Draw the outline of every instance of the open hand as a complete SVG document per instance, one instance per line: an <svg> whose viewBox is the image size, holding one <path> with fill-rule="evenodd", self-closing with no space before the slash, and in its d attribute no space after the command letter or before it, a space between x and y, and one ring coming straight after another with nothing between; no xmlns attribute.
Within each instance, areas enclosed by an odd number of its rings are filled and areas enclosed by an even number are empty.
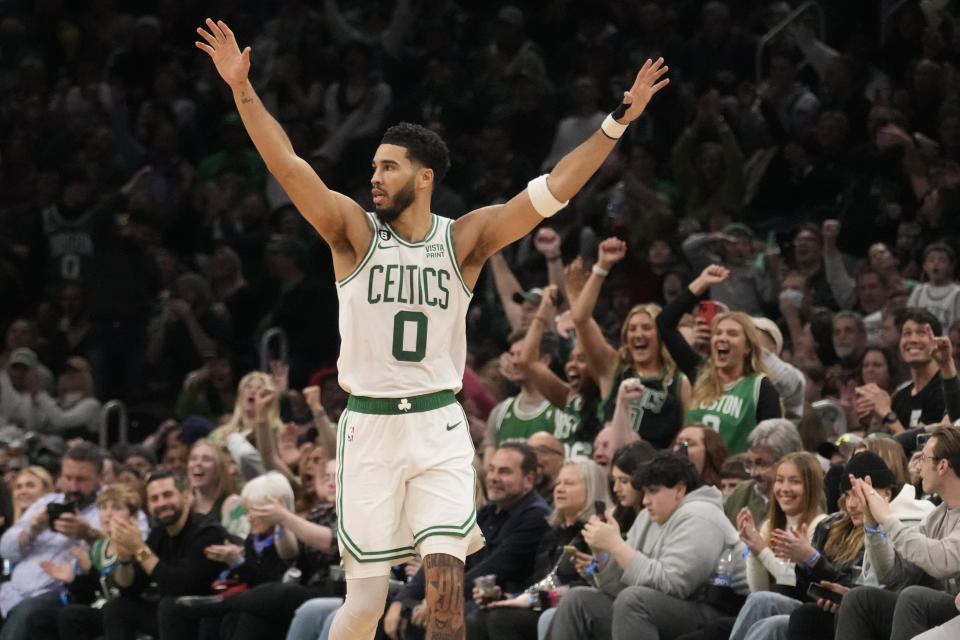
<svg viewBox="0 0 960 640"><path fill-rule="evenodd" d="M737 529L741 539L751 550L754 554L758 554L767 546L765 541L756 528L754 518L752 514L746 506L739 513L737 517Z"/></svg>
<svg viewBox="0 0 960 640"><path fill-rule="evenodd" d="M621 121L623 123L631 122L641 115L649 101L655 94L669 83L669 78L662 78L669 68L661 57L655 61L647 60L639 71L631 88L623 93L623 103L629 105Z"/></svg>
<svg viewBox="0 0 960 640"><path fill-rule="evenodd" d="M204 555L209 559L216 562L220 562L231 566L243 556L243 547L231 543L226 539L222 545L210 545L203 549Z"/></svg>
<svg viewBox="0 0 960 640"><path fill-rule="evenodd" d="M211 18L206 19L207 30L199 26L197 32L206 42L195 41L196 46L209 54L223 80L234 89L246 81L250 67L250 54L251 50L248 45L241 53L233 33L222 20L215 22Z"/></svg>
<svg viewBox="0 0 960 640"><path fill-rule="evenodd" d="M581 292L588 276L583 271L583 260L578 256L564 267L564 287L567 294L574 301Z"/></svg>
<svg viewBox="0 0 960 640"><path fill-rule="evenodd" d="M40 568L53 579L65 584L69 584L73 582L76 574L71 563L58 563L47 560L39 561Z"/></svg>
<svg viewBox="0 0 960 640"><path fill-rule="evenodd" d="M807 532L807 524L800 524L800 529L791 528L790 530L774 529L771 535L771 548L777 556L790 559L798 565L802 565L815 555L816 551L808 541Z"/></svg>

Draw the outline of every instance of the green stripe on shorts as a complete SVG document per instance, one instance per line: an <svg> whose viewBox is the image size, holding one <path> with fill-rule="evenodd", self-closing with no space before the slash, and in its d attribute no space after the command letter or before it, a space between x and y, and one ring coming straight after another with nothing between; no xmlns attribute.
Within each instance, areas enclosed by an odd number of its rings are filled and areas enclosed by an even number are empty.
<svg viewBox="0 0 960 640"><path fill-rule="evenodd" d="M350 395L348 399L347 409L358 413L380 415L402 415L429 411L447 406L456 403L455 394L450 389L427 394L402 398L376 398Z"/></svg>

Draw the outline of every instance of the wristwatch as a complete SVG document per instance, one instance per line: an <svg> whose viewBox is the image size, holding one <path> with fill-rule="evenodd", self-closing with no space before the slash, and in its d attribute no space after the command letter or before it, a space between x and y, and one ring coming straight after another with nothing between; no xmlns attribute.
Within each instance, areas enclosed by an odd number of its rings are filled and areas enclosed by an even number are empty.
<svg viewBox="0 0 960 640"><path fill-rule="evenodd" d="M141 564L153 554L149 547L143 547L136 552L134 556L135 561Z"/></svg>
<svg viewBox="0 0 960 640"><path fill-rule="evenodd" d="M896 413L892 410L886 414L882 419L882 425L889 425L897 421L898 421L898 417Z"/></svg>

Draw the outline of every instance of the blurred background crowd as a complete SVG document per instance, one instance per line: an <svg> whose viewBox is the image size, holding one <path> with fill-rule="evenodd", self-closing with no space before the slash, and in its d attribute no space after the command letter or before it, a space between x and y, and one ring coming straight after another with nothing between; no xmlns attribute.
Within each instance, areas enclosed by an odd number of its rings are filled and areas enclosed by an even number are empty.
<svg viewBox="0 0 960 640"><path fill-rule="evenodd" d="M569 207L493 258L476 285L467 320L468 368L460 395L478 452L478 500L498 513L537 493L556 540L583 526L598 500L617 507L624 535L643 509L642 489L673 481L722 488L733 539L747 546L767 518L779 459L801 477L808 463L827 476L804 486L819 508L771 515L764 535L802 523L812 536L823 512L850 518L837 502L857 490L844 471L855 451L867 449L920 501L939 492L923 478L925 434L960 419L960 287L956 271L960 237L960 27L956 0L830 2L639 0L468 3L449 0L260 1L10 0L0 3L0 443L2 517L4 573L0 638L71 637L10 611L34 596L69 613L68 586L91 561L103 576L118 539L122 558L136 554L136 514L158 557L194 525L206 572L161 578L164 595L204 595L216 580L223 589L269 585L258 601L196 614L207 637L285 632L299 603L324 595L336 601L335 425L348 397L337 385L337 299L330 253L268 172L242 127L228 89L193 42L204 17L223 18L252 53L251 81L298 151L329 186L371 209L369 163L385 127L406 119L440 132L451 148L452 169L433 194L434 212L452 218L510 198L596 130L646 59L666 58L670 80ZM642 464L635 441L685 454L697 479ZM418 626L416 589L406 586L385 618L391 637ZM118 593L76 596L84 611L61 628L121 639L130 628L89 620L89 603ZM566 467L586 492L573 507L553 503ZM220 575L262 558L268 536L277 555L254 575ZM508 457L524 481L505 493L495 457ZM949 428L933 438L944 461L960 452ZM539 584L542 562L499 586ZM592 464L605 471L616 496L591 484ZM319 604L305 637L321 633L326 610ZM29 543L35 538L50 546L30 564ZM508 637L483 627L474 619L471 637ZM70 507L45 521L46 503ZM156 628L153 636L183 635L183 628ZM282 545L274 528L297 531ZM829 548L851 566L856 555ZM916 523L928 508L901 518ZM397 578L417 575L413 562Z"/></svg>

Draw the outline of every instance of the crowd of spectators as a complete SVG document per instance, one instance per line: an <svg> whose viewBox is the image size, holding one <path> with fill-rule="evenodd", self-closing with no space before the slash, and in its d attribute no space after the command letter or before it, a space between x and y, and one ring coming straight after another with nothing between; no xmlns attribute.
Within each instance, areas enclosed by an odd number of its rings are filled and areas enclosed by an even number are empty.
<svg viewBox="0 0 960 640"><path fill-rule="evenodd" d="M947 0L882 3L716 0L559 2L427 0L221 3L0 1L0 471L1 640L92 638L325 638L344 591L337 538L336 424L348 396L337 386L337 298L330 252L296 211L249 141L227 88L192 42L204 17L223 18L252 53L251 81L297 151L331 187L371 209L369 162L385 127L406 119L440 132L450 147L453 167L433 194L433 211L452 218L511 197L597 129L645 59L666 58L670 80L569 207L493 258L475 287L467 319L468 365L460 395L476 449L478 521L488 544L466 562L467 638L610 638L952 638L960 630L960 410L960 80L960 2ZM379 635L420 638L428 614L419 559L397 566ZM101 411L118 399L126 416ZM266 342L279 329L286 349Z"/></svg>

